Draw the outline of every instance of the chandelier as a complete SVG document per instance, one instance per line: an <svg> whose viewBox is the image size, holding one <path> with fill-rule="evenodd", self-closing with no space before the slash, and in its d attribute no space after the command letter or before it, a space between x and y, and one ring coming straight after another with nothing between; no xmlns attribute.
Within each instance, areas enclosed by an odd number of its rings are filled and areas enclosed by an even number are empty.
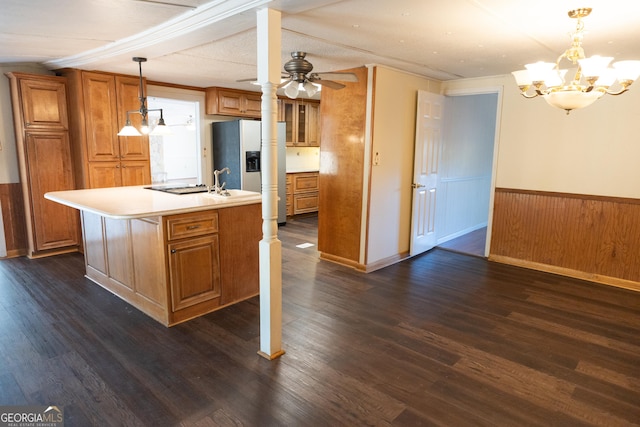
<svg viewBox="0 0 640 427"><path fill-rule="evenodd" d="M613 69L608 66L613 57L602 57L595 55L586 59L582 45L584 30L584 24L582 19L591 13L592 8L579 8L568 12L568 16L577 21L576 28L571 34L572 44L564 53L560 55L555 63L539 62L525 65L526 69L512 72L523 96L527 98L543 97L549 105L565 110L569 114L571 110L587 107L606 94L619 95L627 91L629 86L640 76L640 61L632 60L619 61L612 64ZM562 60L570 61L577 68L571 79L564 80L568 70L559 68ZM617 80L617 88L610 90ZM533 85L533 93L528 92Z"/></svg>
<svg viewBox="0 0 640 427"><path fill-rule="evenodd" d="M171 132L165 123L162 109L148 109L147 106L146 97L144 94L144 89L142 73L142 62L146 62L148 60L143 57L133 57L132 60L139 63L139 96L140 106L138 110L126 111L126 122L124 127L118 132L117 136L141 136L142 134L161 135L166 135L171 134ZM148 121L148 111L160 111L160 117L154 129L150 133L150 129ZM135 113L142 115L141 128L141 132L133 126L130 119L130 114Z"/></svg>

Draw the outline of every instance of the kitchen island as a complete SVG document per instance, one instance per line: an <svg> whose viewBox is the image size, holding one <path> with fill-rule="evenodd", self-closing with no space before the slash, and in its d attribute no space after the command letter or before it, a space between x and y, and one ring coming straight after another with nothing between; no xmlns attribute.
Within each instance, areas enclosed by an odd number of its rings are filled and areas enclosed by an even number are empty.
<svg viewBox="0 0 640 427"><path fill-rule="evenodd" d="M259 294L259 242L262 236L261 197L259 193L235 190L228 196L207 193L175 194L152 190L139 186L51 192L46 194L45 198L80 210L86 271L85 276L166 326L171 326L216 310Z"/></svg>

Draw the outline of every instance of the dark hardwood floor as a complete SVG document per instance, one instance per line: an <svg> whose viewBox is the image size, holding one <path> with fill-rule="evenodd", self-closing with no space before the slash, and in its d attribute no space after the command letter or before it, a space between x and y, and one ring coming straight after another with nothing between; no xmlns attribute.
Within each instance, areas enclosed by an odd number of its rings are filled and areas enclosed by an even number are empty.
<svg viewBox="0 0 640 427"><path fill-rule="evenodd" d="M437 246L440 247L439 248L459 253L484 257L485 255L485 250L487 227L483 227L448 241Z"/></svg>
<svg viewBox="0 0 640 427"><path fill-rule="evenodd" d="M317 247L297 248L300 243L316 243L314 216L291 221L279 231L283 247L283 338L286 355L270 362L257 355L259 344L259 303L255 298L169 329L165 328L83 277L83 257L75 254L32 260L21 258L0 261L0 405L63 405L67 426L358 426L362 425L453 426L613 426L640 425L640 293L489 262L484 259L435 249L425 254L367 275L317 259Z"/></svg>

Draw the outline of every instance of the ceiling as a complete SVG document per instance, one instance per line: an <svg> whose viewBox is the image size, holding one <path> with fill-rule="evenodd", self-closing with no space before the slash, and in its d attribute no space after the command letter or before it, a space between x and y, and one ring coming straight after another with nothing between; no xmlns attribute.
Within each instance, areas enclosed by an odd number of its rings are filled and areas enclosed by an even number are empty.
<svg viewBox="0 0 640 427"><path fill-rule="evenodd" d="M598 54L623 59L640 59L640 2L627 0L538 0L534 2L506 0L167 0L3 0L0 18L0 63L42 63L49 69L69 67L137 75L139 66L130 59L135 56L148 57L142 71L149 80L199 87L220 86L250 89L250 84L236 81L256 76L256 9L268 7L282 12L282 62L287 62L292 51L306 51L315 71L335 71L370 64L379 64L440 80L507 74L537 60L552 62L570 45L568 34L576 23L567 16L567 11L580 7L593 7L593 13L585 19L586 34L584 44L587 56Z"/></svg>

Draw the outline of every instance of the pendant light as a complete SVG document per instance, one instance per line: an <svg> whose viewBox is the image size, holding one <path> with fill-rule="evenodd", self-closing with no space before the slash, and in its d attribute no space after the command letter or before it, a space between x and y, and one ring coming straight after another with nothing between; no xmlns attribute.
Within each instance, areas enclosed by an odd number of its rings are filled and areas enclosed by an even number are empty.
<svg viewBox="0 0 640 427"><path fill-rule="evenodd" d="M126 119L125 126L118 132L117 136L142 136L143 134L160 135L169 135L171 132L165 123L162 109L147 109L146 98L144 91L144 84L142 74L142 62L146 62L148 58L140 57L134 57L131 59L139 64L139 96L140 106L138 110L131 110L126 112ZM148 120L148 111L160 111L160 118L154 129L150 132ZM130 119L130 114L134 113L142 115L141 127L140 131L133 126Z"/></svg>

